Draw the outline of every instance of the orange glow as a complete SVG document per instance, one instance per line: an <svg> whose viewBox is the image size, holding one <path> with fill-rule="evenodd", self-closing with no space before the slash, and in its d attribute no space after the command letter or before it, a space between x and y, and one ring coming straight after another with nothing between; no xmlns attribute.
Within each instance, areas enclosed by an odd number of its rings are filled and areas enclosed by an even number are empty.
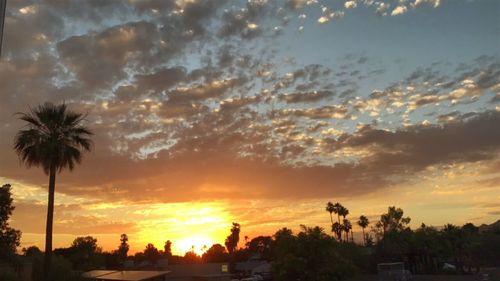
<svg viewBox="0 0 500 281"><path fill-rule="evenodd" d="M166 240L172 241L172 254L183 255L187 252L193 250L196 254L201 254L212 245L216 243L222 244L229 231L232 220L230 215L226 212L225 207L222 203L206 202L194 202L191 203L155 204L147 210L139 210L135 213L147 216L147 220L139 222L138 227L139 231L136 238L131 237L131 252L142 251L147 243L152 243L159 249L163 249Z"/></svg>
<svg viewBox="0 0 500 281"><path fill-rule="evenodd" d="M173 250L181 255L182 255L190 251L194 251L196 254L201 255L216 242L210 238L206 237L197 236L193 236L178 240L176 244L177 245Z"/></svg>

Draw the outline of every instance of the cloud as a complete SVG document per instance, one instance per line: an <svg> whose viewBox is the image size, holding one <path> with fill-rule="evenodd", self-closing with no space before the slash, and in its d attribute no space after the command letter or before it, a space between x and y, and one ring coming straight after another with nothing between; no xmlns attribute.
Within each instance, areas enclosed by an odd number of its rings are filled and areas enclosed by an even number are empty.
<svg viewBox="0 0 500 281"><path fill-rule="evenodd" d="M346 1L344 4L344 6L346 9L355 8L357 7L357 3L354 1Z"/></svg>
<svg viewBox="0 0 500 281"><path fill-rule="evenodd" d="M57 44L57 48L60 56L67 66L86 87L95 88L112 85L118 81L127 77L124 67L132 61L136 60L140 63L153 53L158 53L155 42L160 40L159 32L155 25L144 21L140 21L113 27L100 32L71 37L62 41Z"/></svg>
<svg viewBox="0 0 500 281"><path fill-rule="evenodd" d="M405 14L407 11L407 7L403 5L399 5L401 6L397 6L391 13L391 16L395 16Z"/></svg>
<svg viewBox="0 0 500 281"><path fill-rule="evenodd" d="M348 110L345 106L339 105L333 106L323 106L318 108L298 109L284 109L279 113L285 116L290 116L305 117L313 119L332 119L330 118L338 119L342 119L346 118L348 114Z"/></svg>
<svg viewBox="0 0 500 281"><path fill-rule="evenodd" d="M142 91L150 89L157 91L167 90L171 87L185 80L187 75L187 70L183 67L173 67L171 68L164 68L159 70L154 73L150 74L139 74L135 75L135 80L137 81L137 85Z"/></svg>
<svg viewBox="0 0 500 281"><path fill-rule="evenodd" d="M441 1L439 0L415 0L411 5L414 7L418 8L427 5L431 6L435 8L439 7Z"/></svg>
<svg viewBox="0 0 500 281"><path fill-rule="evenodd" d="M339 148L349 147L356 148L368 147L373 151L363 162L375 164L387 169L406 170L421 170L436 163L459 162L472 162L494 158L495 153L500 149L500 133L495 128L500 119L500 113L492 111L459 117L457 121L439 126L432 126L416 125L403 130L398 130L393 132L365 127L353 136L347 135L340 137L336 145Z"/></svg>
<svg viewBox="0 0 500 281"><path fill-rule="evenodd" d="M279 96L280 98L288 103L294 103L313 102L318 101L328 97L331 97L335 94L331 91L326 91L300 92L290 94L282 95Z"/></svg>

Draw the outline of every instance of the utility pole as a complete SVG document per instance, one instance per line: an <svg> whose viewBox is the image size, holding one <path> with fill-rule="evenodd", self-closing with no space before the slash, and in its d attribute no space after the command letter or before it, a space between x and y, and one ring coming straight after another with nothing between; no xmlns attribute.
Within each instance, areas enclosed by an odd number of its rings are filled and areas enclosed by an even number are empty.
<svg viewBox="0 0 500 281"><path fill-rule="evenodd" d="M4 27L6 11L7 0L0 0L0 56L1 58L2 45L3 41Z"/></svg>

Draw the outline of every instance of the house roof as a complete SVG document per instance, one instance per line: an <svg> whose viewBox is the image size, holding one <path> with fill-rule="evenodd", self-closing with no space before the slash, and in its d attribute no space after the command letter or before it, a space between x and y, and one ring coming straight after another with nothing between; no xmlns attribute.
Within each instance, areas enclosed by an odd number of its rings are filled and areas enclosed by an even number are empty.
<svg viewBox="0 0 500 281"><path fill-rule="evenodd" d="M88 278L102 280L130 281L140 281L165 275L169 273L169 271L122 271L100 270L95 270L84 273L83 277Z"/></svg>

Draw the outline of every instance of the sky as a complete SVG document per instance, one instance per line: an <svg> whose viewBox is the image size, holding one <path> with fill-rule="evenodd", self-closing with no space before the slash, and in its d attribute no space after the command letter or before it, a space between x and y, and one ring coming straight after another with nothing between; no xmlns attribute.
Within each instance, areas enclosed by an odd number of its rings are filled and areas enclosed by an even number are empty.
<svg viewBox="0 0 500 281"><path fill-rule="evenodd" d="M15 134L24 126L14 113L25 112L45 102L66 103L71 110L87 114L85 124L94 132L93 149L73 172L65 171L57 175L54 232L54 247L67 247L76 236L94 235L105 251L118 248L120 233L128 234L132 253L143 249L150 242L161 249L166 240L172 240L174 253L183 254L193 246L199 253L204 244L223 243L233 222L241 223L241 238L272 234L284 226L298 231L300 224L330 229L326 201L340 202L349 209L352 222L363 214L373 222L390 206L401 207L412 219L411 226L444 224L491 223L500 219L500 2L493 0L362 0L352 1L288 0L208 1L198 0L48 1L8 0L0 70L0 184L12 184L15 208L10 225L22 231L21 247L44 246L48 178L40 168L25 168L12 148Z"/></svg>

